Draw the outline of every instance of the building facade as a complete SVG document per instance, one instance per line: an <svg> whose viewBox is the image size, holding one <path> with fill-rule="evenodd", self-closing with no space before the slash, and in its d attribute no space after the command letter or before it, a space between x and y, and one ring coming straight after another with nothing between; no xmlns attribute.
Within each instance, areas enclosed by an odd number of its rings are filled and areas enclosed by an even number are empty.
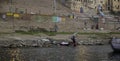
<svg viewBox="0 0 120 61"><path fill-rule="evenodd" d="M94 9L97 9L98 6L101 6L103 10L108 10L106 9L107 5L107 0L69 0L69 3L66 3L68 7L69 6L72 10L77 11L79 12L81 7L84 7L82 8L86 7Z"/></svg>
<svg viewBox="0 0 120 61"><path fill-rule="evenodd" d="M79 13L80 8L82 5L81 1L79 0L71 0L71 7L70 8L75 11L78 11Z"/></svg>
<svg viewBox="0 0 120 61"><path fill-rule="evenodd" d="M115 12L120 12L120 0L112 0L112 11Z"/></svg>

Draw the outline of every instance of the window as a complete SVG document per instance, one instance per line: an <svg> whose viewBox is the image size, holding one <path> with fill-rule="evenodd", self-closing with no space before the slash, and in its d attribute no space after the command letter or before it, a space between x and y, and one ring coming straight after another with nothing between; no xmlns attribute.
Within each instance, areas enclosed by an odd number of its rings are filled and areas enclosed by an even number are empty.
<svg viewBox="0 0 120 61"><path fill-rule="evenodd" d="M103 3L103 1L99 1L102 3Z"/></svg>
<svg viewBox="0 0 120 61"><path fill-rule="evenodd" d="M119 8L119 4L117 8L118 10Z"/></svg>

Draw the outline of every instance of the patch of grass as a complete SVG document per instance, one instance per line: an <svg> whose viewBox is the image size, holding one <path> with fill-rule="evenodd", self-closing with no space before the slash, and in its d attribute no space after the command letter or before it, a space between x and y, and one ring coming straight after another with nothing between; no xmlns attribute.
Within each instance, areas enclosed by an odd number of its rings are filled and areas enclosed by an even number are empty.
<svg viewBox="0 0 120 61"><path fill-rule="evenodd" d="M54 32L46 32L34 31L27 31L17 30L14 32L22 34L26 34L33 35L41 33L45 34L49 36L54 36L58 33Z"/></svg>
<svg viewBox="0 0 120 61"><path fill-rule="evenodd" d="M79 34L83 35L81 34L86 35L96 35L103 34L107 34L107 33L95 32L83 32L79 33Z"/></svg>
<svg viewBox="0 0 120 61"><path fill-rule="evenodd" d="M74 34L74 32L51 32L44 30L46 31L35 31L37 30L27 31L18 30L14 32L24 34L28 34L32 35L41 33L45 34L49 36L54 36L58 34ZM104 38L104 37L108 37L112 34L120 34L120 32L111 32L107 33L95 32L80 32L77 34L82 35L97 35ZM93 38L94 38L94 37L93 36Z"/></svg>
<svg viewBox="0 0 120 61"><path fill-rule="evenodd" d="M54 32L42 32L45 34L49 36L54 36L58 33Z"/></svg>
<svg viewBox="0 0 120 61"><path fill-rule="evenodd" d="M30 28L32 29L28 30L30 32L50 32L44 28Z"/></svg>
<svg viewBox="0 0 120 61"><path fill-rule="evenodd" d="M37 32L32 32L19 30L16 30L15 33L26 34L33 35L39 33Z"/></svg>
<svg viewBox="0 0 120 61"><path fill-rule="evenodd" d="M57 34L73 34L75 32L57 32Z"/></svg>
<svg viewBox="0 0 120 61"><path fill-rule="evenodd" d="M108 34L120 34L120 32L111 32Z"/></svg>

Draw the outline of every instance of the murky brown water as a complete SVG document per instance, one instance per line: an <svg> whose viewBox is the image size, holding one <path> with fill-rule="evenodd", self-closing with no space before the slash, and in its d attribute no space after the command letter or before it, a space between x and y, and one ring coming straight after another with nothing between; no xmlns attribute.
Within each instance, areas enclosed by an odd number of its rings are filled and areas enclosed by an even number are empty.
<svg viewBox="0 0 120 61"><path fill-rule="evenodd" d="M108 45L104 45L102 46L85 46L69 47L64 47L66 46L58 47L42 48L18 48L12 49L4 48L0 48L0 61L120 61L120 54L118 53L113 53L113 52L110 46Z"/></svg>

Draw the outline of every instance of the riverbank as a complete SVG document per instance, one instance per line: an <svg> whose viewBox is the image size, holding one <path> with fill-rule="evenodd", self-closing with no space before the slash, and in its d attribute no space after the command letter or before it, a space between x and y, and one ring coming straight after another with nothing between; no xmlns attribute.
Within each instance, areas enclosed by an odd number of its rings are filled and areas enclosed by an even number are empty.
<svg viewBox="0 0 120 61"><path fill-rule="evenodd" d="M12 33L7 33L9 34L5 33L7 34L1 34L0 37L0 47L11 47L9 48L18 47L46 47L57 46L61 46L60 44L63 42L67 43L71 43L72 41L70 38L72 34L57 34L50 36L52 35L47 35L42 33L40 34L36 34L32 35L28 34ZM76 38L77 44L80 45L102 45L109 44L110 38L111 36L115 36L119 37L119 34L110 34L112 35L108 34L78 34Z"/></svg>

